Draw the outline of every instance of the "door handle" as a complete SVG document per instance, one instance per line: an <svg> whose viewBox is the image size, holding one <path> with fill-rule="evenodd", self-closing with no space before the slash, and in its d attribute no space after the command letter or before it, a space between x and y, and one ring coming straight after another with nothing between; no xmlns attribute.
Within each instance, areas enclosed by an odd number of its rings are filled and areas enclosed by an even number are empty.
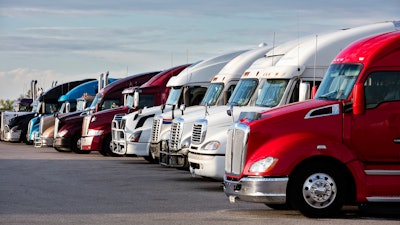
<svg viewBox="0 0 400 225"><path fill-rule="evenodd" d="M400 144L400 138L396 138L392 141L394 141L394 143Z"/></svg>

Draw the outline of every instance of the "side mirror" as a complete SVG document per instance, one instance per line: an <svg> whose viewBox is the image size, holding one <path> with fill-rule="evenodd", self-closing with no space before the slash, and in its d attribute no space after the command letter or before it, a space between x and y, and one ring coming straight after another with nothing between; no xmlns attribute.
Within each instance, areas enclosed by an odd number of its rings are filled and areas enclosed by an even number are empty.
<svg viewBox="0 0 400 225"><path fill-rule="evenodd" d="M165 108L165 104L161 104L160 107L162 113L163 113Z"/></svg>
<svg viewBox="0 0 400 225"><path fill-rule="evenodd" d="M133 107L135 108L139 107L139 94L136 90L134 93L134 98Z"/></svg>
<svg viewBox="0 0 400 225"><path fill-rule="evenodd" d="M304 101L310 98L310 84L306 82L301 82L299 88L299 101Z"/></svg>
<svg viewBox="0 0 400 225"><path fill-rule="evenodd" d="M185 109L186 109L186 105L185 104L181 104L179 108L181 110L182 116Z"/></svg>
<svg viewBox="0 0 400 225"><path fill-rule="evenodd" d="M65 109L65 113L66 113L70 112L71 108L71 106L69 102L66 102Z"/></svg>
<svg viewBox="0 0 400 225"><path fill-rule="evenodd" d="M233 105L231 104L229 104L227 110L227 114L228 116L232 116L233 114Z"/></svg>
<svg viewBox="0 0 400 225"><path fill-rule="evenodd" d="M353 90L353 114L356 115L361 115L365 113L365 100L364 85L361 83L356 83Z"/></svg>

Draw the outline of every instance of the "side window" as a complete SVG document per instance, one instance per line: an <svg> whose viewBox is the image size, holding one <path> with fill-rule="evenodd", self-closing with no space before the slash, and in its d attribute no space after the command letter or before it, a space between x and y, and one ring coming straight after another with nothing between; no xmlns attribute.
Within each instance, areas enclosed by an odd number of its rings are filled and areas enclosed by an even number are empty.
<svg viewBox="0 0 400 225"><path fill-rule="evenodd" d="M119 100L117 99L109 99L104 101L102 106L101 109L103 110L108 109L115 108L119 107Z"/></svg>
<svg viewBox="0 0 400 225"><path fill-rule="evenodd" d="M226 93L226 99L229 99L233 92L236 86L236 84L231 85L227 90Z"/></svg>
<svg viewBox="0 0 400 225"><path fill-rule="evenodd" d="M300 81L296 81L296 84L291 94L289 103L298 102L299 100L300 85ZM314 84L314 81L301 81L310 84L310 93L312 90L312 88ZM315 84L317 87L318 88L321 82L322 81L315 81ZM309 97L308 95L308 98L311 99L311 92Z"/></svg>
<svg viewBox="0 0 400 225"><path fill-rule="evenodd" d="M189 88L189 106L199 105L204 96L207 89L206 87L202 87L196 86L197 87L193 87Z"/></svg>
<svg viewBox="0 0 400 225"><path fill-rule="evenodd" d="M374 108L379 104L383 102L392 101L400 101L400 72L374 72L369 75L364 84L365 90L365 101L367 109Z"/></svg>

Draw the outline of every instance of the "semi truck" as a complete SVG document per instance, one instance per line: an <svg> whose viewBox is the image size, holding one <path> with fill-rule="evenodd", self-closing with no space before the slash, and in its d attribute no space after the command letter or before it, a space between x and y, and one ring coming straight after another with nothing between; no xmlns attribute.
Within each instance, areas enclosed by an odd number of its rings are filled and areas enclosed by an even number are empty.
<svg viewBox="0 0 400 225"><path fill-rule="evenodd" d="M29 98L25 98L19 99L15 102L13 103L14 107L13 111L5 111L1 112L0 129L0 140L5 140L5 133L6 133L10 132L11 127L10 126L11 119L16 118L14 117L25 115L24 118L27 118L29 114L33 115L34 114L34 110L33 106L37 104L33 101L36 100L37 96L37 80L32 80L30 84L30 90L29 94L30 94ZM15 126L14 129L16 128Z"/></svg>
<svg viewBox="0 0 400 225"><path fill-rule="evenodd" d="M99 89L89 108L82 112L73 112L64 114L55 119L55 123L53 147L59 152L70 151L77 153L90 153L90 151L80 151L80 141L82 134L82 126L84 117L89 114L109 109L118 105L123 104L125 100L122 91L131 86L141 85L160 72L161 71L152 71L128 76L117 80L107 85L98 85ZM103 83L108 79L108 73L101 79Z"/></svg>
<svg viewBox="0 0 400 225"><path fill-rule="evenodd" d="M171 130L171 135L174 136L176 127L174 126L177 119L183 124L183 118L188 119L189 118L200 118L207 114L214 114L214 108L218 108L226 104L244 71L256 60L263 57L271 48L262 42L258 48L249 50L237 56L231 60L211 79L211 83L200 105L197 110L192 110L190 113L186 112L183 116L175 118L172 123ZM174 139L170 138L168 145L163 145L167 147L160 150L160 163L162 166L183 168L187 168L187 158L182 157L182 155L187 155L187 153L175 152L172 146L175 144Z"/></svg>
<svg viewBox="0 0 400 225"><path fill-rule="evenodd" d="M240 113L250 111L259 112L283 105L311 98L310 87L312 86L316 87L320 82L325 74L333 58L345 47L352 42L367 36L396 29L393 22L384 22L357 27L309 37L300 44L296 45L279 60L275 65L268 67L258 75L261 84L259 94L254 96L255 101L251 103L252 107L236 107L233 105L241 105L242 100L238 98L232 100L233 110L233 118L241 118ZM225 159L225 152L227 141L226 131L233 122L233 120L226 113L222 112L218 114L211 114L205 118L199 120L194 123L191 135L192 139L189 149L189 156L190 170L192 174L200 176L223 180ZM256 80L258 78L253 73L245 77L246 81ZM303 84L307 87L302 88ZM243 91L238 89L237 92Z"/></svg>
<svg viewBox="0 0 400 225"><path fill-rule="evenodd" d="M201 102L213 77L231 60L247 50L240 50L222 54L208 58L199 62L192 67L188 68L175 78L170 80L167 85L172 87L165 107L169 110L162 109L160 114L156 114L153 118L153 122L149 128L150 134L146 132L145 140L138 142L132 142L132 144L137 146L141 144L148 148L144 150L144 154L149 154L150 162L159 162L161 144L165 144L165 140L167 140L169 135L169 130L171 122L175 117L180 116L191 111L195 111L199 109L198 106Z"/></svg>
<svg viewBox="0 0 400 225"><path fill-rule="evenodd" d="M59 97L58 101L61 105L60 109L55 114L44 116L40 119L39 130L35 134L34 147L53 147L54 135L55 118L59 116L64 113L79 111L83 111L92 100L97 93L99 84L101 81L101 79L97 80L93 80L79 85L72 89L67 93ZM103 84L104 86L117 80L116 78L107 78L107 82ZM92 99L89 101L87 100Z"/></svg>
<svg viewBox="0 0 400 225"><path fill-rule="evenodd" d="M400 48L400 31L393 31L370 37L354 42L341 51L333 60L316 94L314 99L277 108L261 113L254 113L251 119L246 117L234 124L228 131L228 141L226 152L224 191L232 203L238 200L276 205L289 204L308 217L329 217L336 216L344 205L364 205L382 203L400 203L400 157L399 153L400 133Z"/></svg>
<svg viewBox="0 0 400 225"><path fill-rule="evenodd" d="M146 109L121 117L116 116L113 121L113 143L115 147L113 150L116 154L131 156L139 156L143 157L150 162L156 162L155 158L151 157L149 150L151 127L153 123L153 119L154 115L162 113L162 109L165 112L172 110L172 107L176 107L174 115L178 112L177 106L185 102L181 101L186 99L186 104L191 102L191 98L200 98L197 96L189 96L186 98L181 98L173 97L173 101L169 101L168 100L163 108L158 107L154 107ZM167 86L173 90L169 95L171 96L170 100L172 99L172 96L176 95L176 91L184 87L196 86L199 83L200 79L206 79L211 74L217 73L220 69L220 65L213 62L209 64L208 59L198 65L194 64L183 71L175 78L168 82ZM205 93L211 92L208 90L212 89L221 93L222 88L216 86L212 88L213 84L212 83ZM227 86L232 88L237 81L230 79L226 79ZM207 103L213 105L219 99L214 99L214 101L210 101L212 96L208 96L211 98ZM211 71L210 67L213 67L215 71ZM199 87L198 88L203 89L203 87ZM190 92L186 92L188 95Z"/></svg>
<svg viewBox="0 0 400 225"><path fill-rule="evenodd" d="M51 114L57 111L60 106L61 106L58 102L58 98L62 95L66 93L73 88L80 84L92 80L90 79L85 79L81 80L73 81L57 85L54 81L51 88L46 91L39 94L37 98L32 104L34 105L34 109L32 113L19 116L12 119L9 126L8 132L5 133L5 140L13 142L17 142L22 141L27 144L33 144L33 132L38 129L40 118L42 115Z"/></svg>
<svg viewBox="0 0 400 225"><path fill-rule="evenodd" d="M169 90L166 86L166 82L172 77L178 74L187 67L190 65L188 64L182 65L170 68L159 73L140 86L130 87L126 89L121 93L128 97L127 98L125 106L106 110L88 115L84 118L81 141L81 151L98 151L105 156L116 156L111 150L114 148L111 141L112 137L111 127L112 121L115 115L121 115L128 114L147 107L158 106L165 102Z"/></svg>

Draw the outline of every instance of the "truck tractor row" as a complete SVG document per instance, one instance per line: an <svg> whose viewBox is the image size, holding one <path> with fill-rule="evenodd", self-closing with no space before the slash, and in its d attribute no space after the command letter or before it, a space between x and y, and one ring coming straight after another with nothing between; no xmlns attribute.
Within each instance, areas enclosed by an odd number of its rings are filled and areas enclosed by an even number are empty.
<svg viewBox="0 0 400 225"><path fill-rule="evenodd" d="M374 203L400 203L400 21L388 21L295 39L276 45L274 39L272 46L262 43L258 47L232 51L192 63L184 64L167 69L141 73L121 78L109 78L108 72L97 79L87 79L56 85L44 92L37 93L36 81L32 81L31 107L24 107L21 100L16 108L32 108L32 111L1 112L1 141L22 142L38 147L51 147L60 152L72 152L82 154L97 152L105 156L143 157L147 162L188 171L188 176L209 178L223 182L223 191L231 203L238 201L261 203L273 209L296 209L308 217L335 217L345 205L366 205Z"/></svg>

